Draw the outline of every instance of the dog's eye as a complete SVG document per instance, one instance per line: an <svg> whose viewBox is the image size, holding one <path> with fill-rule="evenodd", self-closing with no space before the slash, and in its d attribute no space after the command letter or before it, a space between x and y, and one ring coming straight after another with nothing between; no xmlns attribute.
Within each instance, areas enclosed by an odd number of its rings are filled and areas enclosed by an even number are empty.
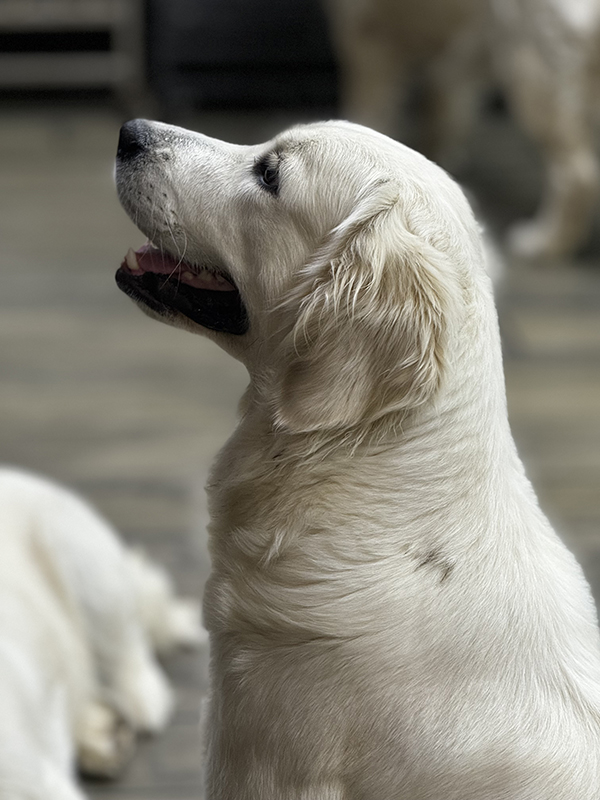
<svg viewBox="0 0 600 800"><path fill-rule="evenodd" d="M256 162L254 169L256 175L261 186L272 194L277 194L279 190L279 162L273 154Z"/></svg>

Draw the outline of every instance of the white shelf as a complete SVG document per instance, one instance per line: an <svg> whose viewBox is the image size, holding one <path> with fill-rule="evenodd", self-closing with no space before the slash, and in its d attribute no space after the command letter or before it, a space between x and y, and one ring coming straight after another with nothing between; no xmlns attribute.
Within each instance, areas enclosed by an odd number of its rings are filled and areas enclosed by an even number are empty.
<svg viewBox="0 0 600 800"><path fill-rule="evenodd" d="M114 88L123 107L137 115L152 104L145 79L144 56L144 0L0 0L0 32L9 34L104 31L110 35L110 51L58 52L30 52L0 53L0 87L14 89L89 88Z"/></svg>
<svg viewBox="0 0 600 800"><path fill-rule="evenodd" d="M111 28L119 24L122 17L122 3L118 0L0 0L0 30L15 32L39 32L61 30L94 30Z"/></svg>

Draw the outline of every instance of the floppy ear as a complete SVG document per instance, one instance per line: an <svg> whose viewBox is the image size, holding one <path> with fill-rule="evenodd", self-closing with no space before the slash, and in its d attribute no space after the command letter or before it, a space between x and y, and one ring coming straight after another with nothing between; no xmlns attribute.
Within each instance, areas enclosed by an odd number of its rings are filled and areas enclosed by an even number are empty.
<svg viewBox="0 0 600 800"><path fill-rule="evenodd" d="M383 197L380 186L376 198L367 198L357 210L334 231L326 247L305 271L305 279L285 305L295 307L297 316L292 332L283 346L281 361L284 365L276 402L276 417L279 424L295 432L350 426L418 406L431 397L439 385L444 364L447 312L452 292L452 281L447 257L422 239L410 233L403 222L397 190Z"/></svg>

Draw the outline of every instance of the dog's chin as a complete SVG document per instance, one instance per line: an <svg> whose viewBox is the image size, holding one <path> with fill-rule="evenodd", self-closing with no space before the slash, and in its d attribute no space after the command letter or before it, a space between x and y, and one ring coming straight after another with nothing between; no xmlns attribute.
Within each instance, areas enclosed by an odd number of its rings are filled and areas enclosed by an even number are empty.
<svg viewBox="0 0 600 800"><path fill-rule="evenodd" d="M199 272L184 262L178 262L148 245L135 252L130 251L115 275L118 287L133 300L150 316L172 325L181 326L186 320L212 331L240 336L246 333L249 326L247 313L240 294L230 279L203 270Z"/></svg>

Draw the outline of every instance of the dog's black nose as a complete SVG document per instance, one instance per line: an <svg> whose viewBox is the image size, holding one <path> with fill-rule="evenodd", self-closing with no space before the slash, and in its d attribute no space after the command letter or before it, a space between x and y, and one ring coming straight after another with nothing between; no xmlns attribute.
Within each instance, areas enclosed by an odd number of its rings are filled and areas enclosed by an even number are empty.
<svg viewBox="0 0 600 800"><path fill-rule="evenodd" d="M146 120L138 119L127 122L123 125L120 130L117 153L118 160L129 160L141 154L147 149L151 139L150 126Z"/></svg>

